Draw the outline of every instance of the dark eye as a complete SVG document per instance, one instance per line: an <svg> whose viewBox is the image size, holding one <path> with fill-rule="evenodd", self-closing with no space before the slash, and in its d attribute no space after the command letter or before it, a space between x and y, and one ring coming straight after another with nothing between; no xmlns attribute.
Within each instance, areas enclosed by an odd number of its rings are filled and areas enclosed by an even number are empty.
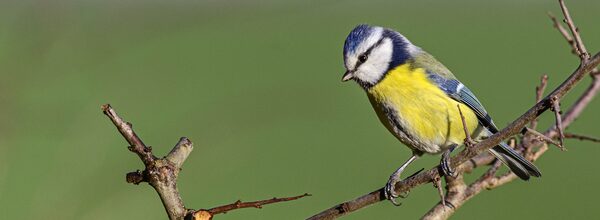
<svg viewBox="0 0 600 220"><path fill-rule="evenodd" d="M366 61L368 58L366 54L363 54L358 57L359 62L363 63L366 62Z"/></svg>

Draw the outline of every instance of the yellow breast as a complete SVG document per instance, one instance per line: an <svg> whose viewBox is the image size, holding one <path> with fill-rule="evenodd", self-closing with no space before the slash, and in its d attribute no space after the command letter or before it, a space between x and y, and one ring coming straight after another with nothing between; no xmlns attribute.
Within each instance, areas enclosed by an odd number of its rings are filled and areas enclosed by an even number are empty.
<svg viewBox="0 0 600 220"><path fill-rule="evenodd" d="M466 120L469 131L474 132L478 125L478 119L472 110L464 104L458 102L451 98L443 91L430 81L425 71L420 68L411 68L409 64L404 64L392 70L387 74L383 80L368 90L368 93L372 101L378 103L375 107L387 106L395 111L398 121L402 123L404 128L404 132L412 139L410 144L435 145L439 148L443 148L451 144L462 144L465 138L462 122L457 106L459 104ZM438 153L428 151L438 151L440 150L424 150L419 148L428 147L432 148L436 146L409 146L431 153ZM388 122L387 126L393 126L393 122Z"/></svg>

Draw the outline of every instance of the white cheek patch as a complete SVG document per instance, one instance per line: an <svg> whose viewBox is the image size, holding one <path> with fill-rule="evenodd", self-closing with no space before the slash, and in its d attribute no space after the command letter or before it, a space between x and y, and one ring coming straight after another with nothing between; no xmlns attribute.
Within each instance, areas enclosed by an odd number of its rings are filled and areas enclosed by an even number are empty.
<svg viewBox="0 0 600 220"><path fill-rule="evenodd" d="M359 66L359 67L355 72L355 77L365 82L373 84L377 83L382 77L386 72L390 63L392 58L393 50L392 40L388 38L389 39L384 39L382 43L378 47L373 49L370 54L366 62Z"/></svg>

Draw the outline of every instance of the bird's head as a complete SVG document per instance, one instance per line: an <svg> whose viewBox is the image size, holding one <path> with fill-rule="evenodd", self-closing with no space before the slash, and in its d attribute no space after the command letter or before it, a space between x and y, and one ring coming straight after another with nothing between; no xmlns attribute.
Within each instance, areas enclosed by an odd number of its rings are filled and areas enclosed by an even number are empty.
<svg viewBox="0 0 600 220"><path fill-rule="evenodd" d="M347 37L344 46L344 62L346 70L343 76L342 81L354 80L364 88L367 89L376 84L382 79L388 71L404 63L420 50L399 33L390 29L362 24L354 28Z"/></svg>

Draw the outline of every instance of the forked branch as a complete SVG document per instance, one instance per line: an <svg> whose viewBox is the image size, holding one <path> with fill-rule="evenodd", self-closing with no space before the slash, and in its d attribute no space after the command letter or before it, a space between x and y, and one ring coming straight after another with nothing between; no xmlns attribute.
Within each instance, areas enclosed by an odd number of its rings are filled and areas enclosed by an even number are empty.
<svg viewBox="0 0 600 220"><path fill-rule="evenodd" d="M132 124L124 121L108 103L102 106L103 113L110 119L125 139L130 145L128 149L136 154L142 161L145 166L145 170L131 172L126 175L126 181L137 185L143 182L149 183L156 191L159 195L170 220L206 220L211 219L214 215L237 209L252 207L260 208L264 205L294 200L310 195L304 194L299 196L280 198L275 198L251 202L244 202L238 201L234 203L206 210L202 209L198 211L190 209L186 209L177 188L177 179L182 166L185 161L193 149L193 144L189 139L182 137L168 155L162 158L158 158L152 154L152 148L146 146L133 130Z"/></svg>

